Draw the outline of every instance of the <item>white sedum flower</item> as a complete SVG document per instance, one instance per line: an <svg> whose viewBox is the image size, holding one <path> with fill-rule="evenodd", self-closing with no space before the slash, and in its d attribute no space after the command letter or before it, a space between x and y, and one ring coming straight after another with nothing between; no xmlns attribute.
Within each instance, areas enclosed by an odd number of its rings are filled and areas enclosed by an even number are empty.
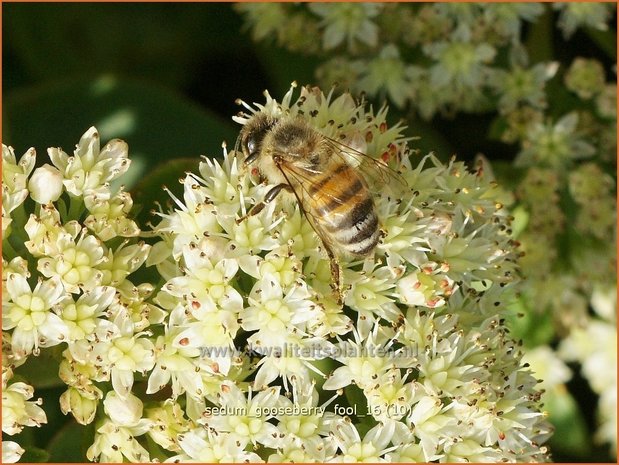
<svg viewBox="0 0 619 465"><path fill-rule="evenodd" d="M47 422L46 414L40 406L42 400L30 401L34 394L34 388L22 382L16 382L2 388L2 431L7 434L13 435L21 432L25 426L39 426Z"/></svg>
<svg viewBox="0 0 619 465"><path fill-rule="evenodd" d="M319 308L310 298L311 294L304 283L300 282L292 286L288 292L284 294L281 286L274 275L266 274L262 280L257 282L248 297L248 305L240 314L243 329L250 331L257 331L250 337L249 342L254 346L275 347L285 345L287 332L294 327L303 330L308 322L319 315Z"/></svg>
<svg viewBox="0 0 619 465"><path fill-rule="evenodd" d="M105 261L103 244L96 237L87 235L84 230L77 237L67 232L59 232L56 242L56 253L39 259L37 268L40 273L48 278L55 277L59 278L66 290L72 293L78 293L82 290L90 290L102 284L103 272L96 267Z"/></svg>
<svg viewBox="0 0 619 465"><path fill-rule="evenodd" d="M143 417L143 404L140 399L131 394L123 398L113 391L108 393L104 402L104 409L107 416L96 430L95 441L88 449L86 455L89 460L93 461L97 459L102 462L122 462L124 458L132 462L140 462L149 461L149 452L134 438L146 433L152 426L152 420Z"/></svg>
<svg viewBox="0 0 619 465"><path fill-rule="evenodd" d="M111 198L107 195L102 195L99 193L94 193L84 198L85 205L90 214L84 221L84 225L102 240L107 241L117 236L126 237L134 237L139 235L140 231L136 223L127 216L133 206L133 202L129 194L121 190Z"/></svg>
<svg viewBox="0 0 619 465"><path fill-rule="evenodd" d="M90 461L111 462L123 462L125 458L131 462L146 462L150 460L149 452L134 437L145 434L150 427L150 421L143 419L131 425L118 425L107 418L96 431L94 443L87 450L86 456Z"/></svg>
<svg viewBox="0 0 619 465"><path fill-rule="evenodd" d="M91 193L105 187L110 182L126 172L130 164L127 154L128 148L125 142L117 139L110 141L101 150L99 135L95 127L91 127L81 138L75 149L73 156L69 156L61 148L51 148L47 151L53 164L62 174L66 190L74 196L80 196Z"/></svg>
<svg viewBox="0 0 619 465"><path fill-rule="evenodd" d="M9 227L12 222L11 213L21 206L28 196L29 192L27 188L27 179L34 167L36 160L36 154L34 148L29 149L17 162L15 155L14 149L3 144L2 149L2 235L3 239L9 236L10 231Z"/></svg>
<svg viewBox="0 0 619 465"><path fill-rule="evenodd" d="M6 194L13 195L25 191L27 192L27 179L34 168L36 160L36 152L32 147L17 161L13 148L2 144L3 163L2 168L2 176L3 196Z"/></svg>
<svg viewBox="0 0 619 465"><path fill-rule="evenodd" d="M274 417L280 402L279 388L272 387L256 393L250 391L247 397L234 383L223 383L218 398L218 403L221 408L208 410L203 416L202 420L204 424L218 432L229 433L242 445L259 443L272 448L277 447L281 441L280 434L276 426L267 421Z"/></svg>
<svg viewBox="0 0 619 465"><path fill-rule="evenodd" d="M146 417L152 421L152 427L148 432L149 436L158 444L165 449L176 452L181 452L180 440L190 427L189 421L184 417L184 413L181 405L173 401L167 400L154 407L150 408L146 410Z"/></svg>
<svg viewBox="0 0 619 465"><path fill-rule="evenodd" d="M253 452L246 451L242 444L237 441L233 435L221 434L216 433L211 430L198 428L178 436L178 443L183 453L169 458L165 462L175 463L179 462L200 463L244 463L248 462L257 463L263 462L259 455Z"/></svg>
<svg viewBox="0 0 619 465"><path fill-rule="evenodd" d="M65 290L61 282L57 277L44 281L39 281L33 291L24 276L16 274L8 274L6 286L9 297L8 302L3 302L2 325L3 330L12 330L12 350L19 357L23 357L31 353L38 353L40 347L51 347L67 340L69 331L62 319L52 311L53 307L63 299Z"/></svg>
<svg viewBox="0 0 619 465"><path fill-rule="evenodd" d="M367 432L362 440L359 433L355 427L350 421L345 421L337 425L333 435L341 455L338 455L333 462L355 463L364 462L382 462L381 457L386 453L396 448L395 446L391 447L387 447L391 441L395 427L394 422L389 422L385 424L380 423Z"/></svg>
<svg viewBox="0 0 619 465"><path fill-rule="evenodd" d="M148 338L149 334L134 332L134 325L129 316L126 312L120 312L113 321L113 326L93 342L80 341L70 346L71 354L78 362L96 367L101 373L101 378L107 380L111 378L113 389L122 399L130 395L134 380L134 373L139 371L143 374L152 369L155 362L153 342Z"/></svg>
<svg viewBox="0 0 619 465"><path fill-rule="evenodd" d="M59 401L61 410L64 415L71 413L77 422L82 425L90 424L94 419L96 414L99 401L102 397L102 391L94 386L87 388L81 388L71 387L61 395Z"/></svg>
<svg viewBox="0 0 619 465"><path fill-rule="evenodd" d="M569 3L559 2L552 5L553 9L561 11L559 22L559 26L562 30L565 38L568 40L579 27L589 27L605 32L608 28L608 21L615 7L611 4L599 3L577 2Z"/></svg>
<svg viewBox="0 0 619 465"><path fill-rule="evenodd" d="M68 342L77 341L90 338L95 332L106 320L106 309L111 305L115 295L114 287L97 287L89 291L87 291L80 296L77 301L73 301L72 297L63 302L60 316L68 328Z"/></svg>
<svg viewBox="0 0 619 465"><path fill-rule="evenodd" d="M165 335L158 337L155 343L155 365L149 377L147 393L151 394L159 391L172 381L172 397L175 399L186 391L191 397L200 398L204 391L202 379L194 374L197 368L196 360L200 353L200 349L189 344L189 339L178 336L183 330L182 321L185 317L182 307L178 307L171 313Z"/></svg>
<svg viewBox="0 0 619 465"><path fill-rule="evenodd" d="M325 382L323 388L329 390L341 389L353 383L363 389L372 385L383 374L397 366L397 360L395 354L389 350L394 341L386 339L379 331L381 327L377 322L364 340L358 331L353 331L356 341L341 341L337 346L334 358L343 364L335 370Z"/></svg>

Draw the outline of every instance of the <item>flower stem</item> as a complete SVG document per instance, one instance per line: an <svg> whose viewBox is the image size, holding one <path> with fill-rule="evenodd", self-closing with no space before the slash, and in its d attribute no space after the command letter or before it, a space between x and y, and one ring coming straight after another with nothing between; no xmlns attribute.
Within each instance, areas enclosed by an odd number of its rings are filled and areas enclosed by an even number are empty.
<svg viewBox="0 0 619 465"><path fill-rule="evenodd" d="M82 197L78 197L70 196L69 209L68 216L68 220L78 220L81 214L84 204Z"/></svg>

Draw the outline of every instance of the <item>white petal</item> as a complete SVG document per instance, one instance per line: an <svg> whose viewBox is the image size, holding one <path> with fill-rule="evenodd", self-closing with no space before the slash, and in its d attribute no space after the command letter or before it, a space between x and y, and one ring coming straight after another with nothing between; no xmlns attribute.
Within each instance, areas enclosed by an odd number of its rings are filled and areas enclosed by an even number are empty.
<svg viewBox="0 0 619 465"><path fill-rule="evenodd" d="M199 458L201 451L208 447L208 443L202 438L195 433L191 431L179 437L179 443L184 452L191 457L195 459Z"/></svg>
<svg viewBox="0 0 619 465"><path fill-rule="evenodd" d="M103 403L105 412L116 425L129 426L135 425L142 416L143 410L143 404L141 400L132 394L127 395L125 398L121 398L115 391L109 391Z"/></svg>
<svg viewBox="0 0 619 465"><path fill-rule="evenodd" d="M324 389L331 390L339 389L347 386L352 383L352 374L348 366L344 366L336 369L334 373L326 380L323 386Z"/></svg>
<svg viewBox="0 0 619 465"><path fill-rule="evenodd" d="M18 328L13 331L11 340L12 344L12 349L14 353L20 357L24 355L30 354L35 346L35 339L37 335L37 331L23 331Z"/></svg>
<svg viewBox="0 0 619 465"><path fill-rule="evenodd" d="M121 397L126 397L129 393L133 385L134 379L132 371L124 370L112 369L111 377L114 390Z"/></svg>
<svg viewBox="0 0 619 465"><path fill-rule="evenodd" d="M49 312L45 323L38 328L40 335L46 339L40 342L40 347L50 347L60 343L67 339L69 333L69 329L63 320L54 313Z"/></svg>
<svg viewBox="0 0 619 465"><path fill-rule="evenodd" d="M15 442L11 441L2 441L2 463L13 463L17 462L25 451L21 446Z"/></svg>
<svg viewBox="0 0 619 465"><path fill-rule="evenodd" d="M15 301L18 297L25 294L29 294L32 292L25 277L15 273L10 273L6 282L6 288L11 300Z"/></svg>

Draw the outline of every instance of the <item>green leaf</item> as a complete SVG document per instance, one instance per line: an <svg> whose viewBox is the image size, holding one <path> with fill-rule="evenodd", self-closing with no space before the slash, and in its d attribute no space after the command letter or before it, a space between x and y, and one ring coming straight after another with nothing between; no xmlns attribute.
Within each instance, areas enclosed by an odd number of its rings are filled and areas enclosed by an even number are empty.
<svg viewBox="0 0 619 465"><path fill-rule="evenodd" d="M21 457L19 462L24 463L46 463L50 462L50 453L46 450L32 446L24 446L25 452Z"/></svg>
<svg viewBox="0 0 619 465"><path fill-rule="evenodd" d="M184 177L186 172L198 172L199 158L179 158L159 165L140 180L132 190L132 197L137 200L135 204L138 211L136 221L140 224L145 224L149 221L153 221L151 211L156 208L156 201L163 205L171 204L172 200L168 193L163 190L163 186L167 187L177 198L183 199L183 185L178 181Z"/></svg>
<svg viewBox="0 0 619 465"><path fill-rule="evenodd" d="M89 446L93 443L94 435L94 428L93 424L84 426L72 421L61 428L49 443L47 449L50 455L50 462L75 462L82 463L87 461L86 452Z"/></svg>
<svg viewBox="0 0 619 465"><path fill-rule="evenodd" d="M314 367L321 372L327 375L335 370L339 365L336 361L328 357L323 358L315 360L311 362ZM322 391L322 386L326 380L321 375L317 373L313 370L310 370L310 375L312 379L316 384L316 388L319 392ZM329 392L329 396L331 395Z"/></svg>
<svg viewBox="0 0 619 465"><path fill-rule="evenodd" d="M494 118L490 126L487 137L492 140L501 141L501 137L508 128L508 124L506 118L502 116L498 116Z"/></svg>
<svg viewBox="0 0 619 465"><path fill-rule="evenodd" d="M29 357L26 363L19 367L15 371L15 375L23 379L38 390L65 386L65 383L60 379L58 375L60 355L59 351L60 345L52 348L42 350L38 357Z"/></svg>
<svg viewBox="0 0 619 465"><path fill-rule="evenodd" d="M570 456L585 457L589 455L591 446L589 435L584 418L577 404L572 396L562 385L550 392L546 393L544 397L544 406L548 413L550 422L554 425L555 431L550 441L550 447L555 453Z"/></svg>
<svg viewBox="0 0 619 465"><path fill-rule="evenodd" d="M372 416L368 414L368 408L367 399L362 390L357 385L349 385L344 388L344 393L350 408L346 411L341 411L340 415L345 414L349 416L356 416L361 423L368 424L367 431L376 424ZM338 413L334 405L334 411L337 415ZM344 407L341 404L340 407Z"/></svg>
<svg viewBox="0 0 619 465"><path fill-rule="evenodd" d="M6 42L9 55L15 57L17 66L11 67L5 84L10 87L23 82L78 74L92 76L104 69L110 72L153 77L163 84L175 86L184 86L195 79L195 72L205 56L230 55L230 51L242 47L247 40L238 34L239 19L229 4L213 4L185 3L180 5L148 3L137 5L120 2L101 4L84 3L40 3L4 5Z"/></svg>
<svg viewBox="0 0 619 465"><path fill-rule="evenodd" d="M132 161L131 169L120 181L127 186L132 187L158 164L179 158L195 157L197 161L200 154L219 156L222 152L221 145L224 140L233 145L239 131L235 125L196 105L171 91L154 84L107 75L96 79L78 79L59 82L47 87L36 87L10 93L5 100L5 124L9 123L10 135L5 132L3 142L14 147L17 153L22 153L31 145L37 149L40 164L44 161L47 147L61 147L70 154L81 136L90 126L96 126L101 134L101 142L105 143L113 138L121 138L129 144L129 155Z"/></svg>
<svg viewBox="0 0 619 465"><path fill-rule="evenodd" d="M553 339L555 334L552 316L549 312L545 312L538 308L534 308L530 305L525 296L521 296L520 298L510 305L510 311L506 318L511 335L516 340L522 340L526 347L535 347L550 343Z"/></svg>

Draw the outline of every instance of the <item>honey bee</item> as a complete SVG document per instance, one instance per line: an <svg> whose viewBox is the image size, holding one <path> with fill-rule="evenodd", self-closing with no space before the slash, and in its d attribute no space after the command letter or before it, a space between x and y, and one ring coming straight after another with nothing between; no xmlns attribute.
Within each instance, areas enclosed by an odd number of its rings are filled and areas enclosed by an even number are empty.
<svg viewBox="0 0 619 465"><path fill-rule="evenodd" d="M376 170L397 178L397 174L380 161L376 160L324 135L302 118L288 115L276 117L259 112L249 118L240 133L237 143L243 152L245 166L254 164L261 176L274 186L266 194L263 200L255 205L245 216L236 221L241 222L248 216L258 213L283 190L293 193L302 210L321 240L330 261L332 283L338 303L341 304L342 283L338 257L347 256L362 258L369 256L378 244L381 237L381 231L373 197L368 187L362 168L368 173ZM359 163L355 166L349 162L352 156L358 156Z"/></svg>

